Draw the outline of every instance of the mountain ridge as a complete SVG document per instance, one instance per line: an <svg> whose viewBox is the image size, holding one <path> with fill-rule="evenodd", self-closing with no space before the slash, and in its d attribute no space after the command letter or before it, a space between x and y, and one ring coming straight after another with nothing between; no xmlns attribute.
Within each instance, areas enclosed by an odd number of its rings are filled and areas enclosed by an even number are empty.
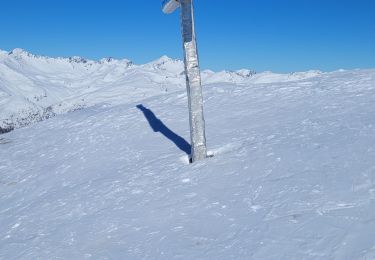
<svg viewBox="0 0 375 260"><path fill-rule="evenodd" d="M181 60L173 59L165 55L148 63L138 65L127 59L104 58L97 61L87 59L79 56L51 58L47 56L35 55L23 49L17 48L8 52L0 50L0 126L2 133L16 128L22 127L34 122L43 120L52 116L103 103L115 105L145 98L185 88L184 66ZM202 84L207 85L219 83L231 83L247 85L301 80L321 75L321 71L315 71L287 74L280 74L268 72L260 73L247 69L235 71L225 71L215 72L208 70L202 70Z"/></svg>

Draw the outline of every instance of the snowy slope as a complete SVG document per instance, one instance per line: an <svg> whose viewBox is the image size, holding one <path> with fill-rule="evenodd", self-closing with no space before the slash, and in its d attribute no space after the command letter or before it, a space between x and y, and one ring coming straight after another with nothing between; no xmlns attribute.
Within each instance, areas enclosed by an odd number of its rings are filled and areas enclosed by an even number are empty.
<svg viewBox="0 0 375 260"><path fill-rule="evenodd" d="M204 91L208 146L214 157L192 165L188 165L183 139L188 140L187 100L180 72L163 57L153 64L135 66L123 61L115 61L118 65L72 62L63 59L58 61L63 76L48 71L49 65L42 69L40 63L48 63L49 59L31 58L38 66L30 64L21 69L13 57L3 53L9 71L1 69L1 90L7 92L5 74L14 72L21 84L17 84L20 96L26 96L29 88L40 89L40 96L46 90L48 102L77 102L76 93L81 93L88 108L66 114L1 135L0 142L0 259L213 259L217 260L240 259L335 259L340 260L375 259L375 102L375 70L342 71L330 73L309 73L288 75L256 74L236 83L234 74L219 77L222 81L213 80L218 74L206 71ZM50 85L38 85L38 80L49 81ZM93 65L86 71L87 63ZM92 89L84 91L91 84Z"/></svg>
<svg viewBox="0 0 375 260"><path fill-rule="evenodd" d="M20 49L16 49L7 54L1 53L0 61L0 127L18 127L55 115L104 102L108 102L112 104L125 103L134 98L140 98L146 96L152 96L165 91L164 85L180 86L182 81L173 73L166 71L162 73L157 67L158 63L168 62L167 58L141 66L136 66L127 60L104 59L98 62L87 60L79 57L63 58L52 58L36 56Z"/></svg>
<svg viewBox="0 0 375 260"><path fill-rule="evenodd" d="M15 128L71 111L100 104L104 102L111 105L125 104L131 101L184 89L183 63L178 60L174 60L164 56L159 59L143 65L135 65L130 60L103 59L99 61L88 60L80 57L60 58L52 58L34 55L21 49L16 49L8 53L1 50L0 55L0 133ZM320 72L314 72L284 75L269 73L263 73L256 75L254 71L244 70L234 71L224 71L216 73L211 71L203 71L202 76L204 83L213 83L224 82L240 84L257 83L263 83L298 80L319 75Z"/></svg>

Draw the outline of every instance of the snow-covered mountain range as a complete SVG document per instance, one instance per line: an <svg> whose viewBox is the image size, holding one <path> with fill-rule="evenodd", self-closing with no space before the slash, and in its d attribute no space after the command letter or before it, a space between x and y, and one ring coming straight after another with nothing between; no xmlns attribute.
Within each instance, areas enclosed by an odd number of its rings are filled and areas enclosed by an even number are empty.
<svg viewBox="0 0 375 260"><path fill-rule="evenodd" d="M119 60L108 58L97 61L88 60L80 57L60 58L53 58L34 55L22 49L15 49L10 52L0 51L0 133L11 129L16 128L60 114L86 107L90 107L104 102L113 105L126 103L131 101L179 90L185 87L182 61L172 59L165 56L144 65L136 65L128 60ZM245 70L215 72L207 70L202 72L202 78L203 84L221 83L249 84L279 82L295 81L319 75L320 71L315 71L287 74L277 74L266 72L257 74L253 71L244 69Z"/></svg>

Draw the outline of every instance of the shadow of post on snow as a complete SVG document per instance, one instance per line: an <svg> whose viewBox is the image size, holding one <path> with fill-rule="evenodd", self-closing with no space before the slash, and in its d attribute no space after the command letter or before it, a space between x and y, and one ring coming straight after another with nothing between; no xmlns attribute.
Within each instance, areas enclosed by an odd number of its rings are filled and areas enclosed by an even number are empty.
<svg viewBox="0 0 375 260"><path fill-rule="evenodd" d="M156 116L151 110L145 107L141 104L140 104L136 106L140 111L142 111L150 126L153 130L155 132L159 132L172 142L182 151L189 155L191 154L191 145L183 138L175 133L171 130L158 118Z"/></svg>

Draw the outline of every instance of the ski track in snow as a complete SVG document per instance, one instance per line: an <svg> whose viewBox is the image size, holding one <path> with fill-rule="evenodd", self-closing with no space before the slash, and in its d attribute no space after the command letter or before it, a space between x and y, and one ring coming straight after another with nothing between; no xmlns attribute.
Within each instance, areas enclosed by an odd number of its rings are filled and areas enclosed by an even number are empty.
<svg viewBox="0 0 375 260"><path fill-rule="evenodd" d="M157 91L120 102L108 102L100 99L100 88L93 104L84 109L62 115L3 134L0 138L0 259L255 259L375 259L375 116L375 69L326 73L293 81L266 79L250 82L209 82L204 86L205 110L208 145L212 158L189 165L186 154L161 133L153 131L137 105L143 104L176 135L189 141L187 102L184 88L180 87L172 91ZM160 85L151 82L147 87Z"/></svg>

